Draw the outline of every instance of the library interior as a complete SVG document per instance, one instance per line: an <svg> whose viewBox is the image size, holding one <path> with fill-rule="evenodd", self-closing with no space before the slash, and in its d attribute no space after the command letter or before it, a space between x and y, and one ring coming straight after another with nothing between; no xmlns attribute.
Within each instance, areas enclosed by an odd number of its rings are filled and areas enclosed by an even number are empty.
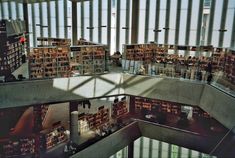
<svg viewBox="0 0 235 158"><path fill-rule="evenodd" d="M235 152L235 0L86 0L0 0L0 158L150 158L235 158Z"/></svg>

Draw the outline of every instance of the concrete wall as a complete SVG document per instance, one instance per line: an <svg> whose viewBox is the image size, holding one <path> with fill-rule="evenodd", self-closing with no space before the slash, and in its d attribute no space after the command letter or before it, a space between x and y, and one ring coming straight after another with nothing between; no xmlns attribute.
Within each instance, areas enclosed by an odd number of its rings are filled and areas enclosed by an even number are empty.
<svg viewBox="0 0 235 158"><path fill-rule="evenodd" d="M205 85L205 87L201 97L199 106L204 110L208 112L211 115L217 120L225 126L230 129L234 127L235 125L235 98L226 94L215 88L211 86L207 85ZM235 132L235 129L232 130Z"/></svg>
<svg viewBox="0 0 235 158"><path fill-rule="evenodd" d="M128 146L129 143L132 142L137 139L141 136L141 134L139 130L138 125L136 122L134 122L129 125L118 131L105 138L90 146L78 153L72 156L72 158L107 158L127 146ZM131 136L130 134L131 132Z"/></svg>
<svg viewBox="0 0 235 158"><path fill-rule="evenodd" d="M201 95L203 90L204 84L198 82L194 82L189 80L183 80L168 78L151 77L145 76L138 76L126 74L123 74L123 87L125 91L125 95L126 94L151 98L164 100L181 103L192 105L197 105L199 104Z"/></svg>
<svg viewBox="0 0 235 158"><path fill-rule="evenodd" d="M0 108L16 107L21 106L39 104L45 103L62 102L81 99L86 98L91 98L107 96L123 94L124 90L121 88L122 78L122 74L104 74L106 75L89 76L85 76L66 78L58 78L48 80L28 81L21 82L9 83L0 84Z"/></svg>

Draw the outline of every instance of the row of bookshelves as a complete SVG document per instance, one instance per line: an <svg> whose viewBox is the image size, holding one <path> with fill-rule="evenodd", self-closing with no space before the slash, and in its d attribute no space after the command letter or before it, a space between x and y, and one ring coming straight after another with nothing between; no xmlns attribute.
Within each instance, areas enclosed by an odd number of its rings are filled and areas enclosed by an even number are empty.
<svg viewBox="0 0 235 158"><path fill-rule="evenodd" d="M186 106L187 105L182 105L178 103L168 102L170 101L165 101L154 99L145 98L139 97L135 97L135 101L134 99L135 104L135 108L136 112L140 112L143 109L154 112L159 113L157 112L168 113L180 116L182 111L182 106ZM210 118L210 116L209 114L205 112L201 109L197 107L192 107L193 111L193 117L196 118L201 117L206 118ZM187 106L189 106L188 104Z"/></svg>
<svg viewBox="0 0 235 158"><path fill-rule="evenodd" d="M37 45L38 47L42 47L47 46L45 47L52 46L70 46L71 44L71 39L59 38L52 38L42 37L38 37L37 40Z"/></svg>

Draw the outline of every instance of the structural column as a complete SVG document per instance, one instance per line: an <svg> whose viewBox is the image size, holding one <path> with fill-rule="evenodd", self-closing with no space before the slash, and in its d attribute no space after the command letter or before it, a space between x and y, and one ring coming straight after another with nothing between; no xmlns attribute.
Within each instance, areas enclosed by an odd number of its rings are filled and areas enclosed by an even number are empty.
<svg viewBox="0 0 235 158"><path fill-rule="evenodd" d="M235 12L234 10L233 23L232 29L233 27L232 31L231 40L230 47L233 47L231 48L235 47Z"/></svg>
<svg viewBox="0 0 235 158"><path fill-rule="evenodd" d="M119 51L119 47L120 43L119 44L120 40L120 8L121 10L120 6L121 0L117 0L117 4L116 15L116 51Z"/></svg>
<svg viewBox="0 0 235 158"><path fill-rule="evenodd" d="M170 16L170 2L172 1L168 0L167 1L166 7L166 11L165 26L165 31L164 44L168 44L169 29L171 28L169 28Z"/></svg>
<svg viewBox="0 0 235 158"><path fill-rule="evenodd" d="M223 46L224 35L225 29L226 18L228 6L228 0L224 0L223 3L222 13L220 27L219 32L220 30L219 37L219 41L218 46L221 47Z"/></svg>
<svg viewBox="0 0 235 158"><path fill-rule="evenodd" d="M70 127L71 125L70 132L70 140L73 142L78 144L79 135L78 130L79 126L78 125L78 111L74 111L70 113L71 117Z"/></svg>
<svg viewBox="0 0 235 158"><path fill-rule="evenodd" d="M156 0L156 7L155 20L155 24L154 37L154 41L157 42L158 42L159 33L160 31L159 26L159 22L160 8L160 0Z"/></svg>
<svg viewBox="0 0 235 158"><path fill-rule="evenodd" d="M181 10L181 0L178 0L177 3L177 10L176 17L175 32L175 45L178 45L179 37L180 24Z"/></svg>
<svg viewBox="0 0 235 158"><path fill-rule="evenodd" d="M26 38L27 40L26 45L27 43L27 53L28 51L30 42L28 41L30 41L29 36L29 27L28 12L28 7L27 3L23 3L23 16L25 23Z"/></svg>
<svg viewBox="0 0 235 158"><path fill-rule="evenodd" d="M145 35L144 35L145 37L144 40L146 44L148 41L148 34L149 30L148 32L149 24L149 12L150 8L149 10L150 6L150 0L146 0L146 7L145 11L146 9L145 22Z"/></svg>
<svg viewBox="0 0 235 158"><path fill-rule="evenodd" d="M77 2L76 1L72 1L72 44L75 45L76 45L77 39Z"/></svg>
<svg viewBox="0 0 235 158"><path fill-rule="evenodd" d="M107 8L108 8L107 23L107 43L110 50L111 40L111 0L108 0L108 4Z"/></svg>
<svg viewBox="0 0 235 158"><path fill-rule="evenodd" d="M128 146L128 158L134 158L134 142L131 142Z"/></svg>
<svg viewBox="0 0 235 158"><path fill-rule="evenodd" d="M132 22L131 37L131 43L133 44L138 43L138 32L139 16L139 0L136 0L132 1Z"/></svg>
<svg viewBox="0 0 235 158"><path fill-rule="evenodd" d="M214 20L214 16L215 8L216 0L211 0L210 15L209 21L208 32L207 45L211 45L212 36L213 28Z"/></svg>

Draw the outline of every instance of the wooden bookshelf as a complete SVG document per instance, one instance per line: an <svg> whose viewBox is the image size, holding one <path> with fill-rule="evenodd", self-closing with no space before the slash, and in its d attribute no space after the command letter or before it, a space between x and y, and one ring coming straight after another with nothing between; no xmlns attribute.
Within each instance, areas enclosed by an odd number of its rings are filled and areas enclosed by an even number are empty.
<svg viewBox="0 0 235 158"><path fill-rule="evenodd" d="M67 77L69 74L69 48L65 46L63 47L41 47L33 48L30 54L29 55L29 69L30 79L48 78L61 77Z"/></svg>

